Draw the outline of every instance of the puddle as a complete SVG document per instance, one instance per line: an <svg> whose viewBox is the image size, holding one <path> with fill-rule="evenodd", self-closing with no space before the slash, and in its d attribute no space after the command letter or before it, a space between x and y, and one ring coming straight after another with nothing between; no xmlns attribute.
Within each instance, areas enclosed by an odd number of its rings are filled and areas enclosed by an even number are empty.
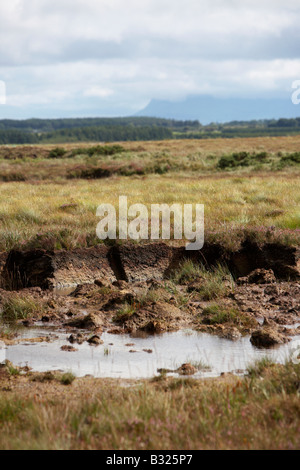
<svg viewBox="0 0 300 470"><path fill-rule="evenodd" d="M64 296L68 296L76 290L77 284L73 284L73 285L63 287L59 286L54 288L53 291L54 294Z"/></svg>
<svg viewBox="0 0 300 470"><path fill-rule="evenodd" d="M4 345L4 343L0 341L0 363L5 361L6 357L5 343Z"/></svg>
<svg viewBox="0 0 300 470"><path fill-rule="evenodd" d="M295 323L291 325L283 325L283 327L285 327L287 329L295 329L299 327L300 325L300 323L298 322L296 323Z"/></svg>
<svg viewBox="0 0 300 470"><path fill-rule="evenodd" d="M71 333L48 328L23 329L20 335L24 340L19 344L8 346L4 349L0 347L0 362L6 359L19 366L29 366L35 371L41 372L51 370L71 371L77 376L93 375L94 377L129 378L148 378L157 375L157 369L175 369L184 363L188 362L207 365L210 369L197 372L193 377L213 377L218 376L223 372L230 372L241 373L256 360L266 356L275 361L282 363L290 357L292 347L295 341L299 341L300 336L293 337L292 341L275 349L256 349L250 342L250 336L244 337L235 342L207 334L186 330L147 337L133 337L129 335L114 335L107 333L103 333L102 338L104 344L94 347L85 342L81 345L73 344L77 352L67 352L60 349L64 345L70 345L67 339ZM50 336L50 342L34 343L26 342L26 338L35 338L39 336Z"/></svg>

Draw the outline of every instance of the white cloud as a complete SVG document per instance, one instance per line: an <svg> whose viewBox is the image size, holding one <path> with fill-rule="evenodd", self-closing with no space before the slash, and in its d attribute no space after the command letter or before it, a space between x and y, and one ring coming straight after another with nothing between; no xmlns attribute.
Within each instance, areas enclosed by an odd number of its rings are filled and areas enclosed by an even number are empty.
<svg viewBox="0 0 300 470"><path fill-rule="evenodd" d="M89 88L85 90L84 89L83 96L90 97L105 98L113 95L114 93L114 91L110 89L106 88L102 88L97 86L93 86Z"/></svg>
<svg viewBox="0 0 300 470"><path fill-rule="evenodd" d="M6 103L6 85L4 81L0 81L0 105L5 105Z"/></svg>
<svg viewBox="0 0 300 470"><path fill-rule="evenodd" d="M80 112L125 112L129 113L139 109L152 98L175 99L198 93L248 95L246 94L282 93L288 89L293 80L300 78L299 32L300 12L299 0L245 0L241 2L237 0L187 0L183 3L177 0L72 0L12 0L0 3L0 80L5 80L7 84L8 103L31 114L34 105L50 109L60 109L62 115L72 108Z"/></svg>

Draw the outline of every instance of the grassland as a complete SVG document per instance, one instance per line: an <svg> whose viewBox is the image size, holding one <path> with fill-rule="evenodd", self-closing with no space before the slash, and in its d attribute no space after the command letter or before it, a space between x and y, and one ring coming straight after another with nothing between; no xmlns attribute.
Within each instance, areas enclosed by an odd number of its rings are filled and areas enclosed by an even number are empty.
<svg viewBox="0 0 300 470"><path fill-rule="evenodd" d="M202 381L191 379L176 379L159 376L149 381L135 382L125 382L87 378L77 379L52 373L40 374L29 373L22 375L9 365L0 372L0 422L1 428L0 449L58 450L63 449L142 450L253 449L267 450L276 449L299 449L300 403L299 398L300 366L288 363L283 366L275 365L268 361L263 360L249 367L248 375L244 378L230 376Z"/></svg>
<svg viewBox="0 0 300 470"><path fill-rule="evenodd" d="M129 204L143 203L148 206L153 203L194 203L205 204L206 232L230 234L228 238L232 240L232 233L239 229L270 227L277 228L283 238L294 237L300 225L299 204L300 200L298 150L300 146L300 136L292 137L245 139L221 139L200 141L176 141L125 143L118 147L120 150L105 156L98 151L88 153L88 149L96 147L65 145L61 155L54 146L36 147L1 147L0 152L0 163L2 183L0 187L0 252L16 247L47 247L71 249L76 246L90 246L99 242L94 231L98 221L95 214L99 204L109 202L117 207L119 195L127 195ZM219 163L225 160L230 165L223 167ZM48 157L55 154L57 158Z"/></svg>
<svg viewBox="0 0 300 470"><path fill-rule="evenodd" d="M119 195L128 195L128 204L143 203L148 207L154 203L204 204L206 239L217 240L234 247L246 236L299 245L300 230L300 168L299 164L300 136L237 139L177 140L157 142L123 142L118 149L105 151L93 150L95 145L63 145L59 151L56 146L0 147L0 253L15 248L70 249L98 244L96 210L99 204L110 203L118 207ZM87 378L73 380L72 376L60 376L21 371L11 365L0 367L0 449L177 449L299 449L300 410L299 406L300 366L289 363L279 367L265 361L250 367L246 377L240 378L231 375L211 380L175 379L161 375L149 381L125 382ZM195 271L195 266L185 265L175 282L201 277L201 289L197 293L198 298L213 303L205 312L205 321L209 326L230 321L234 326L241 321L236 311L227 307L220 310L217 301L227 291L226 274L221 269L210 272ZM42 309L36 299L17 295L16 299L8 297L2 310L3 319L27 319ZM132 312L131 305L126 305L117 314L129 317ZM153 296L142 301L154 300Z"/></svg>

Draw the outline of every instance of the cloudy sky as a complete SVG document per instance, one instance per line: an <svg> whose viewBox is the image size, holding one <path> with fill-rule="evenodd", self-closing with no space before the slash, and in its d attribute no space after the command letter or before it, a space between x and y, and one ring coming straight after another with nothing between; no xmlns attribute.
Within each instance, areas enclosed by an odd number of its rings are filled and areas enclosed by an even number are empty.
<svg viewBox="0 0 300 470"><path fill-rule="evenodd" d="M0 80L6 83L7 105L0 105L0 118L102 116L130 115L146 106L151 99L179 100L193 94L207 94L215 96L244 96L284 97L291 92L292 82L300 78L300 0L152 0L0 0Z"/></svg>

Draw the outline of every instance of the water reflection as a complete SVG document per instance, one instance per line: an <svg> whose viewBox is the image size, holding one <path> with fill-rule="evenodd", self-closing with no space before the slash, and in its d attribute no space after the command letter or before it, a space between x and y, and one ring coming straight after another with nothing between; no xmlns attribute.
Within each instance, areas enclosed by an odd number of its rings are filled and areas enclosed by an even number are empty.
<svg viewBox="0 0 300 470"><path fill-rule="evenodd" d="M209 368L198 372L194 377L208 377L219 376L221 372L243 371L256 360L266 356L275 361L282 363L289 358L294 341L299 340L300 336L295 336L291 342L274 349L256 349L250 342L249 336L242 338L235 342L207 334L186 330L154 336L142 335L114 335L103 332L102 339L105 343L97 347L91 346L87 343L72 345L78 350L74 352L67 352L60 350L61 346L69 344L67 340L69 333L41 328L39 329L25 329L22 333L24 340L19 344L9 346L4 350L0 345L0 353L13 363L20 366L28 365L36 371L56 370L71 371L77 376L92 375L96 377L131 378L145 378L152 377L157 374L157 369L170 369L174 370L184 363L189 362L209 366ZM26 338L49 335L51 342L34 343L26 342ZM0 355L0 361L4 359Z"/></svg>

